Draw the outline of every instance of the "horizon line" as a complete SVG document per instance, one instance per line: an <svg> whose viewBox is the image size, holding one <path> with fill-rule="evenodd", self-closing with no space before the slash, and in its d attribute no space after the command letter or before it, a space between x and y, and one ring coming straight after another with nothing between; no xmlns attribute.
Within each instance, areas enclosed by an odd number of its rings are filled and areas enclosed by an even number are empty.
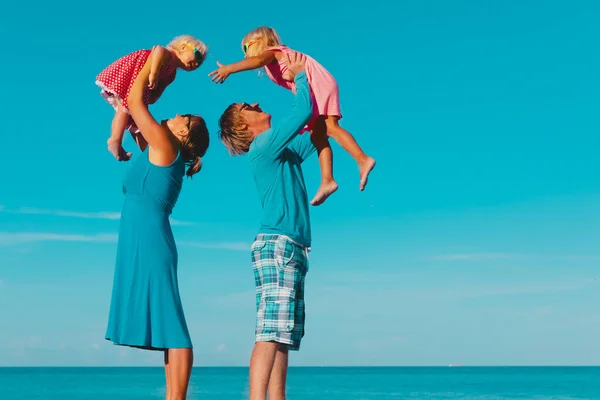
<svg viewBox="0 0 600 400"><path fill-rule="evenodd" d="M562 365L558 364L554 365L456 365L451 364L447 365L360 365L305 365L289 366L289 368L600 368L600 364L596 365ZM0 369L11 368L158 368L163 369L163 366L143 365L138 366L134 365L128 366L96 366L92 365L52 366L38 366L34 365L28 366L0 366ZM237 365L225 366L199 366L195 365L191 368L249 368L249 366L241 366Z"/></svg>

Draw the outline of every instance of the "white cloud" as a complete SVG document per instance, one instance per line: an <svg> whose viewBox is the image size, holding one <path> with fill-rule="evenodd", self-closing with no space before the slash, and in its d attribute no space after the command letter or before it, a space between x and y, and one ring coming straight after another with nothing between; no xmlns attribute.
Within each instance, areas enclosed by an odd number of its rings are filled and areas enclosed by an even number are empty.
<svg viewBox="0 0 600 400"><path fill-rule="evenodd" d="M219 354L220 353L226 349L226 345L225 344L221 344L217 346L216 350Z"/></svg>
<svg viewBox="0 0 600 400"><path fill-rule="evenodd" d="M588 280L579 280L581 281L548 283L518 285L491 287L481 287L470 290L466 289L461 292L458 297L472 298L476 297L499 296L546 293L555 292L579 291L589 286L591 282Z"/></svg>
<svg viewBox="0 0 600 400"><path fill-rule="evenodd" d="M437 261L488 261L512 259L543 260L557 260L578 262L592 261L600 261L600 256L590 255L546 255L510 253L452 253L448 254L427 257L428 260Z"/></svg>
<svg viewBox="0 0 600 400"><path fill-rule="evenodd" d="M132 348L125 347L123 346L119 346L118 351L118 356L121 358L125 358L131 355Z"/></svg>
<svg viewBox="0 0 600 400"><path fill-rule="evenodd" d="M505 259L512 259L521 257L525 257L527 256L522 254L504 253L455 253L453 254L447 254L429 257L430 260L439 261L483 261Z"/></svg>
<svg viewBox="0 0 600 400"><path fill-rule="evenodd" d="M179 244L194 247L208 249L222 250L241 251L249 251L251 244L244 242L207 242L185 241L181 241L176 243Z"/></svg>
<svg viewBox="0 0 600 400"><path fill-rule="evenodd" d="M31 336L16 339L9 343L9 348L18 350L29 349L33 349L40 348L44 339L38 335L29 335Z"/></svg>
<svg viewBox="0 0 600 400"><path fill-rule="evenodd" d="M98 234L92 235L70 234L35 232L0 232L0 245L13 245L36 242L54 241L73 242L90 242L107 243L116 242L117 236L116 234Z"/></svg>
<svg viewBox="0 0 600 400"><path fill-rule="evenodd" d="M37 242L76 242L99 243L115 243L119 235L112 233L84 234L57 233L53 232L0 232L0 245L19 245ZM250 244L243 242L208 242L186 241L177 241L178 245L217 250L242 251L249 251Z"/></svg>
<svg viewBox="0 0 600 400"><path fill-rule="evenodd" d="M188 226L197 225L197 223L196 222L184 221L178 220L171 218L170 217L170 221L171 225L176 226Z"/></svg>
<svg viewBox="0 0 600 400"><path fill-rule="evenodd" d="M228 311L248 310L250 314L255 306L254 302L255 298L255 290L253 289L243 292L237 292L221 295L214 295L216 294L202 296L199 301L205 304L214 304L219 310Z"/></svg>
<svg viewBox="0 0 600 400"><path fill-rule="evenodd" d="M61 210L51 210L35 208L22 207L14 210L10 210L2 207L0 211L8 213L18 214L41 215L52 215L56 216L89 219L101 219L116 220L120 218L120 212L85 212Z"/></svg>
<svg viewBox="0 0 600 400"><path fill-rule="evenodd" d="M497 297L498 298L525 295L564 294L580 292L584 290L594 290L598 289L598 283L592 279L580 279L569 281L558 281L488 285L484 284L476 285L467 285L462 283L440 286L417 286L411 283L399 284L395 287L371 289L363 289L361 296L370 300L353 308L352 312L348 313L344 306L356 296L355 288L346 286L323 286L313 287L314 293L313 301L322 303L322 307L310 312L322 316L335 313L345 316L351 315L353 318L365 312L369 313L374 312L385 314L397 310L396 304L432 303L441 304L458 301ZM372 310L374 304L389 304L385 307L379 307L376 312ZM337 302L327 302L328 298L337 298Z"/></svg>
<svg viewBox="0 0 600 400"><path fill-rule="evenodd" d="M98 212L86 212L63 210L53 210L23 207L13 210L6 209L4 206L0 206L0 212L16 214L35 215L47 215L63 217L86 219L116 220L120 219L120 212L108 212L104 211ZM182 221L173 219L170 219L172 225L179 226L184 226L195 225L195 222Z"/></svg>
<svg viewBox="0 0 600 400"><path fill-rule="evenodd" d="M92 344L91 347L95 349L98 349L99 347L99 345L97 344Z"/></svg>

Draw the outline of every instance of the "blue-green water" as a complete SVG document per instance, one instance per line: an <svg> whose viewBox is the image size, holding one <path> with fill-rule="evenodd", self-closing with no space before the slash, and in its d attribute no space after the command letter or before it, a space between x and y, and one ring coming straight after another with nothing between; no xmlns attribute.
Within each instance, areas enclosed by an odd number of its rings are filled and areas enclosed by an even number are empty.
<svg viewBox="0 0 600 400"><path fill-rule="evenodd" d="M343 368L293 367L289 370L288 387L288 400L317 399L321 400L450 399L483 400L512 399L556 400L579 399L600 399L600 367L529 367L479 368L465 367L459 368L429 367L367 368L347 367ZM121 400L159 398L164 397L164 377L162 368L0 368L0 400L40 399L51 400L84 400L117 399ZM248 368L194 368L188 399L247 399Z"/></svg>

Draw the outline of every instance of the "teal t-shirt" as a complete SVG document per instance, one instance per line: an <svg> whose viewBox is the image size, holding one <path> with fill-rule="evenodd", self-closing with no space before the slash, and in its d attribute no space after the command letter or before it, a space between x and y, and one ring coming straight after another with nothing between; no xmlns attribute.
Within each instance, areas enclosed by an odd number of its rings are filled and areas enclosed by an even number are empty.
<svg viewBox="0 0 600 400"><path fill-rule="evenodd" d="M312 116L312 101L306 74L303 72L295 76L296 96L292 109L288 116L276 125L257 136L252 143L248 153L250 166L261 201L262 211L260 233L285 235L305 246L311 246L311 232L307 193L301 165L303 161L316 150L310 139L309 132L298 135Z"/></svg>

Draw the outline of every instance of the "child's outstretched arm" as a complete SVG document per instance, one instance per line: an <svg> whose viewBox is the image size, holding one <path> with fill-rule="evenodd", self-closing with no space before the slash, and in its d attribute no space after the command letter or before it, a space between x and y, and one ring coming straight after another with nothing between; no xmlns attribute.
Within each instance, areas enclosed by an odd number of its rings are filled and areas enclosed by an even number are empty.
<svg viewBox="0 0 600 400"><path fill-rule="evenodd" d="M148 88L151 89L155 89L157 86L160 69L163 64L167 59L170 55L168 51L164 47L160 46L154 46L150 55L150 59L151 61L150 66L150 70Z"/></svg>
<svg viewBox="0 0 600 400"><path fill-rule="evenodd" d="M208 76L212 76L212 81L216 83L223 83L229 75L234 73L261 68L270 63L275 59L275 51L269 50L265 50L260 55L249 57L233 64L225 65L222 64L217 61L218 69L211 72Z"/></svg>

